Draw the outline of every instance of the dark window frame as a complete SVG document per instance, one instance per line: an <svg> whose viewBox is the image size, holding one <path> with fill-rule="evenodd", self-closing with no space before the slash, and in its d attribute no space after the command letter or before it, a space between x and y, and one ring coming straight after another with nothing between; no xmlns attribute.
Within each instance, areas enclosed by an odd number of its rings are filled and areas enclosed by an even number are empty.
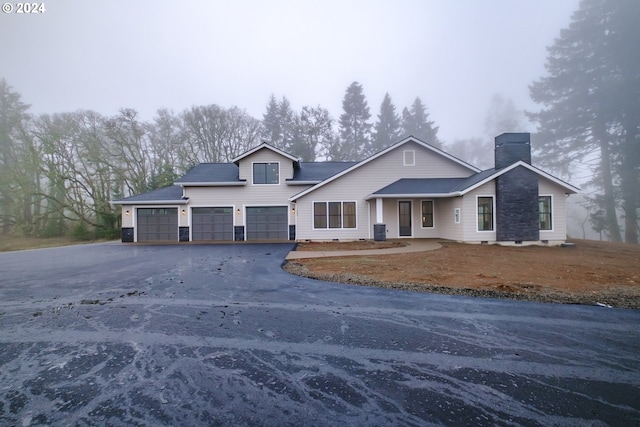
<svg viewBox="0 0 640 427"><path fill-rule="evenodd" d="M539 196L538 200L539 216L539 229L542 231L553 231L552 204L552 196L547 195L545 196ZM546 207L548 209L543 209Z"/></svg>
<svg viewBox="0 0 640 427"><path fill-rule="evenodd" d="M421 200L421 224L422 228L434 228L434 200ZM425 204L430 205L430 212L425 212Z"/></svg>
<svg viewBox="0 0 640 427"><path fill-rule="evenodd" d="M494 207L493 209L494 197L492 196L478 196L476 205L477 209L477 231L494 231Z"/></svg>
<svg viewBox="0 0 640 427"><path fill-rule="evenodd" d="M279 185L279 162L257 162L252 164L253 180L253 185Z"/></svg>
<svg viewBox="0 0 640 427"><path fill-rule="evenodd" d="M313 229L353 229L357 228L357 214L356 201L323 201L321 202L313 202Z"/></svg>

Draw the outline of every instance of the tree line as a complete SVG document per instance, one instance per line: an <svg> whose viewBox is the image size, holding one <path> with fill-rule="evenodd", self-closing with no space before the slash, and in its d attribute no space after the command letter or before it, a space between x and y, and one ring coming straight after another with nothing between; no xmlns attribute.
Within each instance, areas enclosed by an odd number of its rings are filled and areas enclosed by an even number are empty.
<svg viewBox="0 0 640 427"><path fill-rule="evenodd" d="M113 116L104 116L92 111L35 115L28 114L29 107L5 80L0 80L0 232L47 237L65 234L115 237L120 227L119 214L108 201L173 184L176 178L200 162L227 162L264 140L306 161L325 160L361 160L410 134L481 168L493 167L493 137L503 132L521 131L526 128L525 115L508 99L495 95L486 118L486 136L448 142L439 140L438 130L419 97L399 113L387 92L374 120L361 85L355 81L345 90L341 115L336 119L322 106L305 106L295 112L286 96L269 98L261 121L252 117L239 107L224 108L216 105L194 106L179 113L160 108L152 120L142 120L134 109L123 109ZM537 128L533 144L535 162L540 166L568 178L578 162L591 162L592 178L586 185L588 215L593 228L612 240L638 243L640 198L640 57L636 47L640 42L640 2L633 0L582 0L570 23L548 49L546 75L530 84L530 96L542 108L525 114Z"/></svg>
<svg viewBox="0 0 640 427"><path fill-rule="evenodd" d="M33 115L28 113L29 107L3 78L0 82L0 228L2 233L42 237L51 237L69 234L79 238L99 237L116 238L120 228L119 210L113 208L109 201L171 185L181 175L198 163L228 162L264 140L308 162L320 158L336 161L361 159L397 141L401 134L412 134L438 145L437 132L419 98L399 116L387 94L377 123L371 123L369 109L361 85L355 82L347 89L344 102L345 110L337 123L327 110L319 106L303 106L299 113L294 111L286 97L278 101L271 95L262 120L255 119L238 107L224 108L217 105L194 106L179 113L160 108L152 120L144 121L134 109L122 109L114 116L104 116L94 111Z"/></svg>

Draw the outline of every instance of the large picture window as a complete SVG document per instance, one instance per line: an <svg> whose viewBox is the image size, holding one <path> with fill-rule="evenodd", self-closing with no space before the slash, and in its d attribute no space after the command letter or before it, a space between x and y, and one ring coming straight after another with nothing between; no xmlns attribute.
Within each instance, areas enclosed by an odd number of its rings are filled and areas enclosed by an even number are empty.
<svg viewBox="0 0 640 427"><path fill-rule="evenodd" d="M314 229L320 229L327 228L331 229L346 228L356 228L356 211L355 202L314 202L313 207Z"/></svg>
<svg viewBox="0 0 640 427"><path fill-rule="evenodd" d="M253 163L253 184L279 184L279 163Z"/></svg>
<svg viewBox="0 0 640 427"><path fill-rule="evenodd" d="M434 226L433 200L426 200L421 202L422 210L422 228L433 228Z"/></svg>
<svg viewBox="0 0 640 427"><path fill-rule="evenodd" d="M539 225L540 230L552 230L552 215L551 196L539 196Z"/></svg>
<svg viewBox="0 0 640 427"><path fill-rule="evenodd" d="M493 222L493 197L478 197L477 202L478 227L478 231L490 231L494 229Z"/></svg>

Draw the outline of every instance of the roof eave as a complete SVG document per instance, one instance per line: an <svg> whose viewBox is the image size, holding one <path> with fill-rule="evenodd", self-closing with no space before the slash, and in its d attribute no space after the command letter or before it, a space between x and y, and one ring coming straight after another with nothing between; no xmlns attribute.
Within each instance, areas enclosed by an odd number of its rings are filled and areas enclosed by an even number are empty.
<svg viewBox="0 0 640 427"><path fill-rule="evenodd" d="M309 180L305 181L301 180L287 180L285 181L287 185L313 185L317 184L321 182L321 180L315 180L313 181Z"/></svg>
<svg viewBox="0 0 640 427"><path fill-rule="evenodd" d="M186 187L214 187L237 186L246 186L246 180L242 181L220 182L175 182L174 184L179 186Z"/></svg>
<svg viewBox="0 0 640 427"><path fill-rule="evenodd" d="M180 204L187 204L190 199L181 199L179 200L156 200L134 201L129 201L125 200L117 201L110 201L109 203L112 205L156 205L163 204L167 205Z"/></svg>
<svg viewBox="0 0 640 427"><path fill-rule="evenodd" d="M460 192L451 192L447 193L428 193L388 194L377 194L373 193L365 197L366 202L367 201L379 198L386 199L405 199L428 198L449 198L458 197L462 195Z"/></svg>

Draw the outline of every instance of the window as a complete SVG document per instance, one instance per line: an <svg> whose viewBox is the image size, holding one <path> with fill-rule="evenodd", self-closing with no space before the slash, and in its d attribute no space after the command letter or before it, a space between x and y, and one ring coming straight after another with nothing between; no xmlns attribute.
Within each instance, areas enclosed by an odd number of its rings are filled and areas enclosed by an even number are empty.
<svg viewBox="0 0 640 427"><path fill-rule="evenodd" d="M404 166L415 166L415 150L404 150L403 153L404 158L403 161Z"/></svg>
<svg viewBox="0 0 640 427"><path fill-rule="evenodd" d="M342 224L342 220L341 203L339 202L328 202L329 210L329 228L341 228Z"/></svg>
<svg viewBox="0 0 640 427"><path fill-rule="evenodd" d="M539 196L539 222L540 230L552 230L552 217L551 200L551 196Z"/></svg>
<svg viewBox="0 0 640 427"><path fill-rule="evenodd" d="M489 231L493 230L493 197L478 197L477 202L478 224L478 231Z"/></svg>
<svg viewBox="0 0 640 427"><path fill-rule="evenodd" d="M279 184L279 163L253 163L253 184Z"/></svg>
<svg viewBox="0 0 640 427"><path fill-rule="evenodd" d="M324 202L314 202L314 228L327 228L327 204Z"/></svg>
<svg viewBox="0 0 640 427"><path fill-rule="evenodd" d="M343 228L356 228L356 206L355 202L343 202Z"/></svg>
<svg viewBox="0 0 640 427"><path fill-rule="evenodd" d="M434 227L433 203L434 201L422 201L422 228L430 228Z"/></svg>
<svg viewBox="0 0 640 427"><path fill-rule="evenodd" d="M324 229L328 228L332 229L345 228L356 228L356 206L355 202L314 202L313 205L314 229Z"/></svg>
<svg viewBox="0 0 640 427"><path fill-rule="evenodd" d="M461 212L460 208L455 208L454 211L454 222L457 224L461 223L460 222Z"/></svg>

